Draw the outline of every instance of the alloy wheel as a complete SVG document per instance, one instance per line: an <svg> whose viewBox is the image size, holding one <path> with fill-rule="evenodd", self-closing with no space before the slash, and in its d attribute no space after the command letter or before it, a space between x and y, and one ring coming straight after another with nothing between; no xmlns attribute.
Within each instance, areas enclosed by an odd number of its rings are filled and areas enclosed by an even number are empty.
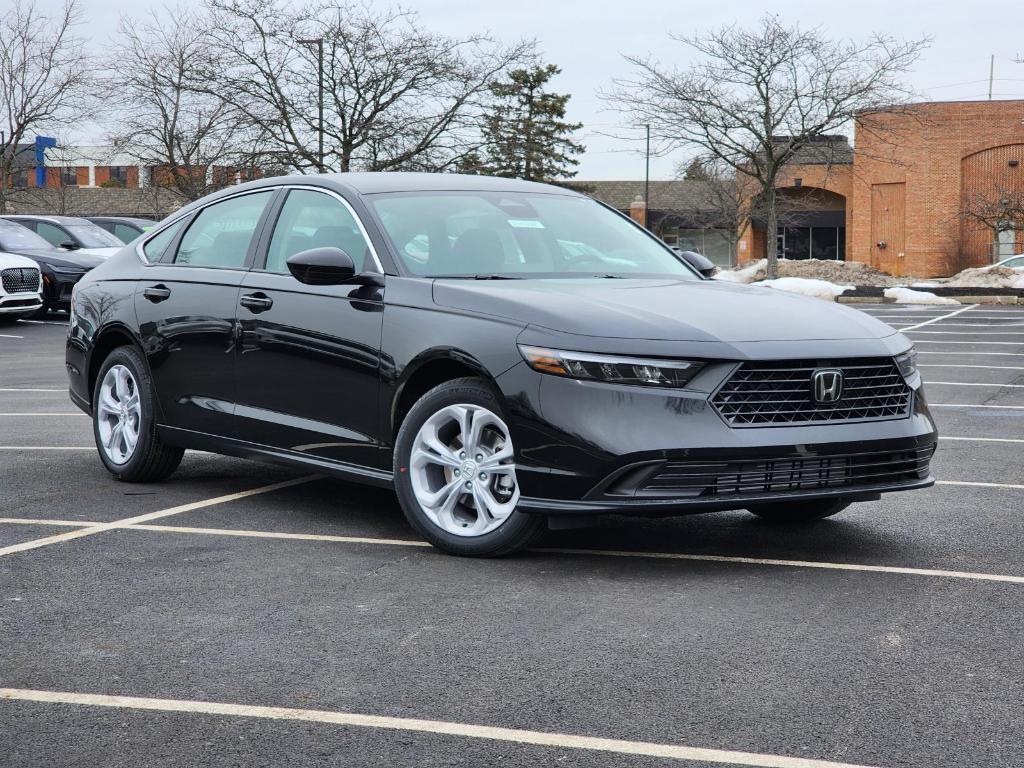
<svg viewBox="0 0 1024 768"><path fill-rule="evenodd" d="M142 412L138 385L133 374L126 366L118 364L113 366L106 372L99 389L96 415L100 447L108 459L115 464L120 465L127 463L134 453L138 441L141 424Z"/></svg>
<svg viewBox="0 0 1024 768"><path fill-rule="evenodd" d="M437 526L450 534L467 537L482 536L500 527L516 508L520 495L515 470L513 446L507 425L495 414L482 406L470 404L455 404L443 408L431 416L420 428L414 440L409 461L410 480L415 497L426 516Z"/></svg>

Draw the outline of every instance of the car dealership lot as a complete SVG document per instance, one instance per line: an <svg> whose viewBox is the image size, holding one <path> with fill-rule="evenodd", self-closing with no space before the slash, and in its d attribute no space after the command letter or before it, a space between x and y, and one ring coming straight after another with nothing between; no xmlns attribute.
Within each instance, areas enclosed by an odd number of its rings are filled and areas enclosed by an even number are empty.
<svg viewBox="0 0 1024 768"><path fill-rule="evenodd" d="M776 529L740 512L657 520L607 519L599 528L551 533L538 550L507 560L467 560L440 555L415 538L390 493L218 456L190 452L172 480L158 485L125 485L109 480L92 447L90 422L67 401L61 324L16 323L0 330L0 700L0 739L6 765L492 765L733 765L1019 766L1024 690L1024 460L1024 307L859 307L905 330L916 344L942 439L933 467L940 484L926 491L890 495L804 529Z"/></svg>

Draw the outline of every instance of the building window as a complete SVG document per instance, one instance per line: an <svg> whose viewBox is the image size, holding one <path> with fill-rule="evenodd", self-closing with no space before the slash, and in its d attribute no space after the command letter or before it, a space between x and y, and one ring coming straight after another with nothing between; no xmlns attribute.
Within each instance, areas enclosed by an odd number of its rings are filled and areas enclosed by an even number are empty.
<svg viewBox="0 0 1024 768"><path fill-rule="evenodd" d="M114 185L122 187L126 187L128 178L128 166L110 166L109 173L110 182Z"/></svg>
<svg viewBox="0 0 1024 768"><path fill-rule="evenodd" d="M77 167L60 167L60 185L64 187L77 186L78 182L77 175Z"/></svg>
<svg viewBox="0 0 1024 768"><path fill-rule="evenodd" d="M685 251L695 251L703 255L719 267L728 268L734 265L735 255L733 251L732 240L726 230L707 228L680 228L677 233L675 245Z"/></svg>
<svg viewBox="0 0 1024 768"><path fill-rule="evenodd" d="M11 175L11 186L16 189L23 189L27 187L28 183L28 173L25 168L12 170Z"/></svg>
<svg viewBox="0 0 1024 768"><path fill-rule="evenodd" d="M835 260L845 261L845 227L810 227L778 226L778 254L783 258L795 260L808 259Z"/></svg>

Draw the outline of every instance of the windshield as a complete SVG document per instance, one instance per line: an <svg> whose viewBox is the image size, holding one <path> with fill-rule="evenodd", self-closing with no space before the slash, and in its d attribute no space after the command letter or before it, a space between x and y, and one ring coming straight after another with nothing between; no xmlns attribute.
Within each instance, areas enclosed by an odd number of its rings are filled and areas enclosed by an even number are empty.
<svg viewBox="0 0 1024 768"><path fill-rule="evenodd" d="M0 250L14 252L31 249L46 250L54 250L52 245L33 231L21 225L0 226Z"/></svg>
<svg viewBox="0 0 1024 768"><path fill-rule="evenodd" d="M669 276L681 279L700 279L664 246L629 221L588 198L553 194L486 192L431 192L427 193L393 193L368 196L406 270L415 275L433 277L574 277L585 276L614 277Z"/></svg>
<svg viewBox="0 0 1024 768"><path fill-rule="evenodd" d="M110 233L96 225L67 225L67 229L73 234L80 243L82 247L91 248L97 248L120 247L124 245L122 241Z"/></svg>

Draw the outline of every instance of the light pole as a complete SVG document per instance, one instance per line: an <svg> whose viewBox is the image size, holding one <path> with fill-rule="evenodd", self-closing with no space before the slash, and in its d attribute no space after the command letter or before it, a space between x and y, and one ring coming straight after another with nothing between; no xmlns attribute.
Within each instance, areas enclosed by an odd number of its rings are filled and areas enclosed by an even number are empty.
<svg viewBox="0 0 1024 768"><path fill-rule="evenodd" d="M6 178L7 156L6 131L0 131L0 161L0 216L6 213L7 182Z"/></svg>
<svg viewBox="0 0 1024 768"><path fill-rule="evenodd" d="M321 173L325 171L324 160L325 156L324 151L324 38L301 39L297 41L301 44L310 45L316 44L317 48L318 68L318 166Z"/></svg>

